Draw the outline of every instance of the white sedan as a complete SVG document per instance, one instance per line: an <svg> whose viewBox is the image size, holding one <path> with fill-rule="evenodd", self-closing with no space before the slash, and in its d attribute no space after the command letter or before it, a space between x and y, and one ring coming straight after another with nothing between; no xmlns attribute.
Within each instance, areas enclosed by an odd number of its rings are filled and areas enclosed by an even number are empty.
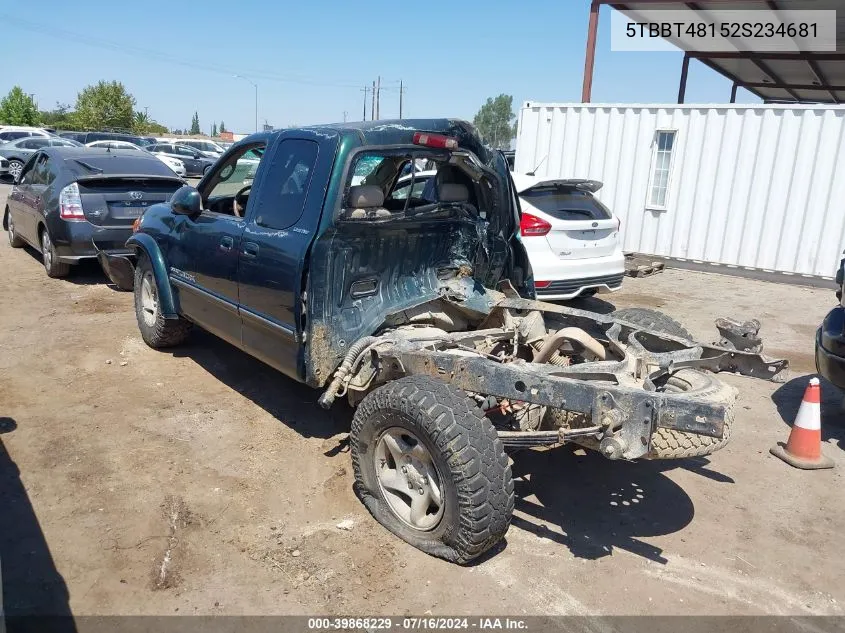
<svg viewBox="0 0 845 633"><path fill-rule="evenodd" d="M141 151L148 151L143 148L128 141L105 140L96 141L86 144L87 147L136 150ZM149 152L165 164L179 176L184 178L186 175L186 167L182 161L159 153Z"/></svg>
<svg viewBox="0 0 845 633"><path fill-rule="evenodd" d="M593 195L603 184L597 181L578 179L554 179L516 174L512 175L522 210L520 233L531 263L537 296L542 299L562 300L620 290L625 270L619 230L622 222ZM399 179L390 197L396 199L434 196L428 181L436 176L436 171L422 171L415 174L413 191L410 190L411 176L407 175Z"/></svg>

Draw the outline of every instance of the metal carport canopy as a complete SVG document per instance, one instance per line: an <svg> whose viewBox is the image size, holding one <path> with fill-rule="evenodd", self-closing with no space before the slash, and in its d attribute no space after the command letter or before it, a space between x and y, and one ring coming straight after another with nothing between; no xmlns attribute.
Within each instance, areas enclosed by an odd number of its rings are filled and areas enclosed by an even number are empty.
<svg viewBox="0 0 845 633"><path fill-rule="evenodd" d="M718 9L722 10L765 9L771 11L800 10L823 10L838 9L836 23L836 52L808 52L796 50L789 52L763 52L738 50L731 52L686 51L679 101L683 101L683 96L688 59L696 59L767 102L798 102L845 103L845 0L701 0L694 2L683 0L633 0L623 3L612 0L593 0L593 6L607 4L634 20L642 20L638 12L644 10L658 10L687 9L705 12ZM687 48L676 38L665 38L682 50Z"/></svg>

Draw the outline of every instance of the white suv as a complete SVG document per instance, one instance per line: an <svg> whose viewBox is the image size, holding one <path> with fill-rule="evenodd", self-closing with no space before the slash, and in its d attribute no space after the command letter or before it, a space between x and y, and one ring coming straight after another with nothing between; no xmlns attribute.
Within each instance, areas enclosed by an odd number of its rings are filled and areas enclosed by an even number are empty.
<svg viewBox="0 0 845 633"><path fill-rule="evenodd" d="M520 226L522 239L530 259L538 298L559 300L620 290L624 275L624 257L620 242L620 219L592 195L603 186L599 181L576 179L553 179L517 174L512 174L519 198L522 214Z"/></svg>
<svg viewBox="0 0 845 633"><path fill-rule="evenodd" d="M0 143L4 143L10 141L32 136L43 137L55 136L48 131L41 128L22 126L0 126Z"/></svg>

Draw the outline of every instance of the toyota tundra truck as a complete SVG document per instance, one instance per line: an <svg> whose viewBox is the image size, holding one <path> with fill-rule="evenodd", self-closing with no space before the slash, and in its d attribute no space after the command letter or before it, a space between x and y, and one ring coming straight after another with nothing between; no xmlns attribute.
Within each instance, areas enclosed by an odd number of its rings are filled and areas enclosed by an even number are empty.
<svg viewBox="0 0 845 633"><path fill-rule="evenodd" d="M344 397L356 408L349 433L356 495L386 529L427 553L462 564L480 555L504 538L514 507L514 487L509 458L510 451L575 443L615 460L678 458L711 453L727 443L734 420L735 389L713 375L724 370L778 381L788 364L755 353L697 342L681 325L657 311L633 308L607 315L535 300L532 273L519 233L520 207L504 154L485 147L471 124L454 119L387 121L317 126L253 134L231 147L196 186L180 188L167 203L151 206L137 223L128 244L135 257L101 255L103 267L118 286L134 289L137 322L143 340L154 349L183 344L194 325L209 331L294 379L316 389L323 408ZM415 164L426 164L437 173L424 183L414 183ZM257 166L241 159L259 157Z"/></svg>

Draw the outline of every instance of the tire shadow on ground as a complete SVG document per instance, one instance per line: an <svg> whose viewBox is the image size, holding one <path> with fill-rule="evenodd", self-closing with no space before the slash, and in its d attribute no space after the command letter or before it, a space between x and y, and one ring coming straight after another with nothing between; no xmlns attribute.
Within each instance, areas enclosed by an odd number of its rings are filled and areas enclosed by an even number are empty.
<svg viewBox="0 0 845 633"><path fill-rule="evenodd" d="M821 415L822 441L827 442L831 440L838 444L840 449L845 450L845 409L843 409L843 392L819 375L821 386ZM779 387L772 395L772 399L782 420L790 427L793 425L805 391L809 381L813 376L800 376L790 380Z"/></svg>
<svg viewBox="0 0 845 633"><path fill-rule="evenodd" d="M19 469L0 439L0 578L2 582L2 601L0 611L0 630L3 630L3 613L9 630L41 630L41 624L51 623L49 630L71 633L76 630L69 605L69 593L66 583L56 567L37 517L22 481ZM18 426L13 419L0 416L0 434L13 432Z"/></svg>
<svg viewBox="0 0 845 633"><path fill-rule="evenodd" d="M691 522L695 514L694 503L683 489L663 473L679 466L718 482L733 483L731 478L706 468L710 460L699 458L682 460L626 462L609 460L594 452L567 446L546 452L523 451L514 455L513 471L516 482L516 513L511 524L543 538L547 538L566 546L575 557L593 560L612 554L615 547L659 563L667 563L660 548L647 543L640 539L679 532Z"/></svg>
<svg viewBox="0 0 845 633"><path fill-rule="evenodd" d="M297 382L217 337L195 326L186 344L172 349L173 356L189 358L222 383L246 397L282 423L292 428L305 437L331 438L350 429L353 412L344 399L339 399L329 411L324 410L316 403L320 391ZM346 448L346 439L326 454L330 456Z"/></svg>

